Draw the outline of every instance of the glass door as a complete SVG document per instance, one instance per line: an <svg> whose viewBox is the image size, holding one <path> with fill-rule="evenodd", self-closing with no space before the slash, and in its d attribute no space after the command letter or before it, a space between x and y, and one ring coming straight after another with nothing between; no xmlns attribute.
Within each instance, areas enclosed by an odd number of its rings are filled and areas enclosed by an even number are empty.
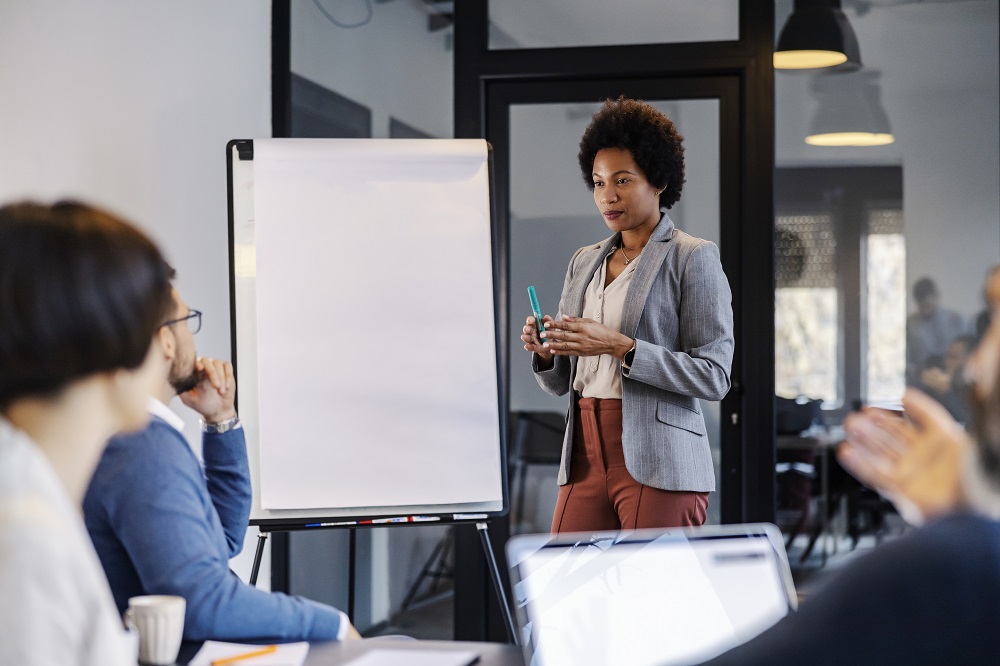
<svg viewBox="0 0 1000 666"><path fill-rule="evenodd" d="M601 103L518 104L510 106L510 207L509 211L511 320L509 324L510 391L509 406L510 412L566 412L566 398L547 395L536 384L519 337L523 318L514 315L528 310L516 299L533 283L549 311L555 311L569 259L577 249L607 237L610 233L596 208L591 194L582 180L576 157L581 135ZM674 122L684 137L686 180L681 199L668 213L679 229L719 245L719 99L687 99L683 100L651 100L652 104ZM511 531L544 531L548 526L556 495L555 467L538 465L512 480L514 494L525 506L513 508L518 519ZM718 478L721 457L719 403L702 402ZM719 493L714 493L709 505L709 523L719 522ZM515 487L523 481L525 489Z"/></svg>
<svg viewBox="0 0 1000 666"><path fill-rule="evenodd" d="M646 100L672 120L685 138L685 183L680 201L668 212L678 229L719 245L725 270L732 257L722 223L727 205L734 205L736 183L723 181L726 166L734 173L735 148L723 145L724 123L733 121L735 82L721 78L698 81L661 79L630 82L579 81L555 84L515 83L493 85L488 105L487 136L494 148L499 233L508 234L508 254L502 283L506 286L508 319L505 323L505 360L509 410L513 415L538 414L543 422L557 423L567 408L567 398L549 396L537 386L530 368L530 361L519 338L527 308L526 287L533 283L547 312L556 311L568 262L577 249L610 236L576 163L580 138L604 98L624 95ZM557 491L555 465L531 465L521 470L524 460L518 460L517 421L514 417L508 441L515 473L511 475L512 532L548 530ZM717 491L710 496L708 523L723 522L727 486L737 481L726 474L727 447L722 424L723 402L701 402L716 469ZM728 445L738 452L738 437ZM545 460L535 450L531 460ZM732 284L734 273L731 267L726 273ZM546 437L549 448L557 443Z"/></svg>

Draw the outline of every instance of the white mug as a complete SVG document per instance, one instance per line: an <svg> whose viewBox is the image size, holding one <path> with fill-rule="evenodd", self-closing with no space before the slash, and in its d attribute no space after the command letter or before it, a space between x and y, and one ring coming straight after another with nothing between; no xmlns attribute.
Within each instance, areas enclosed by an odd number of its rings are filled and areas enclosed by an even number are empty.
<svg viewBox="0 0 1000 666"><path fill-rule="evenodd" d="M182 640L186 606L184 597L165 595L147 595L129 598L129 605L124 617L126 625L136 628L139 635L139 663L161 666L175 664Z"/></svg>

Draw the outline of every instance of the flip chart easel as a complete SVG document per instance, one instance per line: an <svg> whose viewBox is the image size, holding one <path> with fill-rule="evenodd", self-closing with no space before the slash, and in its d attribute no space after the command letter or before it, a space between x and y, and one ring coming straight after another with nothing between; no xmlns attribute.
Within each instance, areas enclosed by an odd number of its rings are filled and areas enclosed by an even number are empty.
<svg viewBox="0 0 1000 666"><path fill-rule="evenodd" d="M232 141L227 145L232 357L238 376L238 402L247 437L253 495L250 523L260 529L251 582L255 584L266 539L270 532L349 528L353 542L357 528L422 524L475 523L513 642L518 640L487 529L490 519L507 514L508 504L500 352L489 145L477 140L265 139ZM354 551L351 547L350 594L354 591ZM442 325L456 332L442 343Z"/></svg>

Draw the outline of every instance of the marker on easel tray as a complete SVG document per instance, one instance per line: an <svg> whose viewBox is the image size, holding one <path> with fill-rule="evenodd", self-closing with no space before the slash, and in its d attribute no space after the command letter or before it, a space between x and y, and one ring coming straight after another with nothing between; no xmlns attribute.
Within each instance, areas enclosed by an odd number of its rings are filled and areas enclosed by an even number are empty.
<svg viewBox="0 0 1000 666"><path fill-rule="evenodd" d="M305 527L328 527L349 526L370 525L404 523L429 522L434 522L442 520L439 516L403 516L397 517L361 520L362 521L343 521L329 522L306 524Z"/></svg>
<svg viewBox="0 0 1000 666"><path fill-rule="evenodd" d="M360 521L361 524L375 524L398 523L429 522L439 521L441 517L433 516L405 516L401 517L397 517L376 519Z"/></svg>

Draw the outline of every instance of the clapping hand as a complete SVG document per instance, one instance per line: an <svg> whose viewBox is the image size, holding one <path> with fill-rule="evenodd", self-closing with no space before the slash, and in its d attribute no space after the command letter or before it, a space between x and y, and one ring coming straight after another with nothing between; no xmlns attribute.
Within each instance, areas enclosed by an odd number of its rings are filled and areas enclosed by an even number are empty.
<svg viewBox="0 0 1000 666"><path fill-rule="evenodd" d="M889 498L907 521L919 523L958 507L963 503L962 476L965 460L972 450L972 443L965 431L940 404L918 390L908 389L904 396L905 419L894 413L872 408L848 416L845 420L847 439L838 450L838 460L852 475Z"/></svg>

